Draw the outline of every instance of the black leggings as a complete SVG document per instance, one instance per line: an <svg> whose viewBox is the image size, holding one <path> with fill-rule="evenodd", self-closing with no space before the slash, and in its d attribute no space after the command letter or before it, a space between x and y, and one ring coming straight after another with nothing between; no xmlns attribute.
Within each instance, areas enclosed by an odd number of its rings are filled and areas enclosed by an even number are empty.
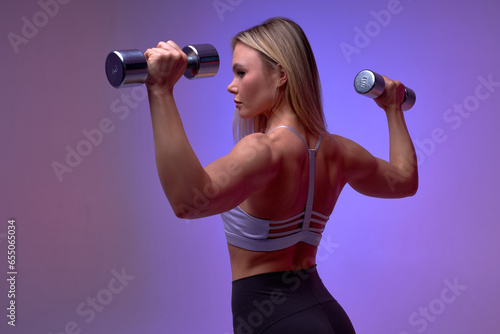
<svg viewBox="0 0 500 334"><path fill-rule="evenodd" d="M316 265L310 268L291 271L273 272L256 275L236 280L232 284L232 298L233 328L235 334L278 334L282 333L291 334L354 334L355 332L351 322L344 310L326 289L318 275Z"/></svg>

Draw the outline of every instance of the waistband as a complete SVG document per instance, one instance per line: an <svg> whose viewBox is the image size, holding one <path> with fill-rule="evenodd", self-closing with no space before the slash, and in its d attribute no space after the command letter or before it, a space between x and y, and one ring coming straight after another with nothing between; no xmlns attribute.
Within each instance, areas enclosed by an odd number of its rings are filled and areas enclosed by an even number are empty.
<svg viewBox="0 0 500 334"><path fill-rule="evenodd" d="M263 273L249 276L232 281L233 286L242 283L250 281L266 280L276 278L280 278L280 280L283 276L290 275L295 276L304 277L308 275L317 275L317 263L311 267L307 268L303 268L295 270L291 270L272 272Z"/></svg>
<svg viewBox="0 0 500 334"><path fill-rule="evenodd" d="M333 296L329 292L324 285L318 274L316 265L308 268L284 271L263 273L239 279L232 282L232 305L233 315L240 315L251 311L255 306L255 302L259 303L262 301L272 301L280 305L280 310L286 314L308 308L312 306L334 300Z"/></svg>
<svg viewBox="0 0 500 334"><path fill-rule="evenodd" d="M233 300L240 299L250 299L254 298L274 295L278 293L290 300L297 299L304 301L308 296L312 297L311 301L318 302L316 301L324 302L334 299L324 285L317 271L317 266L315 265L308 268L293 270L263 273L239 279L232 282Z"/></svg>

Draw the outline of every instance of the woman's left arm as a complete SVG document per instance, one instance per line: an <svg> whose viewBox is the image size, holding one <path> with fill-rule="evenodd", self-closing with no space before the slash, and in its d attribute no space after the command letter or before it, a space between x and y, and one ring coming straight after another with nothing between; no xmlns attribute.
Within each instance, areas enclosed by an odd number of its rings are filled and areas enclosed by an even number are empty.
<svg viewBox="0 0 500 334"><path fill-rule="evenodd" d="M231 209L241 203L251 194L264 186L278 171L277 165L278 159L274 156L268 137L262 134L253 134L242 139L229 154L213 162L204 169L188 141L173 95L173 88L186 69L187 57L174 42L170 41L166 43L160 42L157 48L146 50L145 55L148 60L148 74L147 85L153 129L156 162L159 178L166 196L176 216L182 218L197 218L217 214Z"/></svg>

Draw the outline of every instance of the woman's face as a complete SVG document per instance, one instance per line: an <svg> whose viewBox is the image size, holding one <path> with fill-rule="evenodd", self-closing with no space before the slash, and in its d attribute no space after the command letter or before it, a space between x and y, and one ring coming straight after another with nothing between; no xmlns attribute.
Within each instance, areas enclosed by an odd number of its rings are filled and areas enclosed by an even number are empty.
<svg viewBox="0 0 500 334"><path fill-rule="evenodd" d="M234 79L228 87L228 91L234 95L235 99L236 107L239 111L239 116L245 119L261 114L267 115L273 106L277 87L276 74L266 68L257 51L241 43L237 43L234 49L232 66L233 66Z"/></svg>

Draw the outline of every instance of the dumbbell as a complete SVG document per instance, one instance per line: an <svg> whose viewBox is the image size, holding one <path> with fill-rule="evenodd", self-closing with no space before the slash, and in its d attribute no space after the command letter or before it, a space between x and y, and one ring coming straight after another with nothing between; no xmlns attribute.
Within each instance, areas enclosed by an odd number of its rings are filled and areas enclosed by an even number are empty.
<svg viewBox="0 0 500 334"><path fill-rule="evenodd" d="M126 86L145 83L148 75L147 61L144 55L140 50L134 49L128 50L119 50L110 52L106 58L105 67L106 75L109 82L113 87L118 88ZM182 50L188 57L187 67L184 76L190 79L215 76L218 71L220 62L217 50L211 44L194 44L185 46Z"/></svg>
<svg viewBox="0 0 500 334"><path fill-rule="evenodd" d="M359 72L356 76L354 80L354 87L357 92L370 98L376 98L382 94L384 90L385 86L385 82L384 78L380 75L372 71L368 70L364 70ZM412 108L416 101L416 97L415 92L411 89L405 86L405 95L404 100L402 106L402 110L406 111Z"/></svg>

